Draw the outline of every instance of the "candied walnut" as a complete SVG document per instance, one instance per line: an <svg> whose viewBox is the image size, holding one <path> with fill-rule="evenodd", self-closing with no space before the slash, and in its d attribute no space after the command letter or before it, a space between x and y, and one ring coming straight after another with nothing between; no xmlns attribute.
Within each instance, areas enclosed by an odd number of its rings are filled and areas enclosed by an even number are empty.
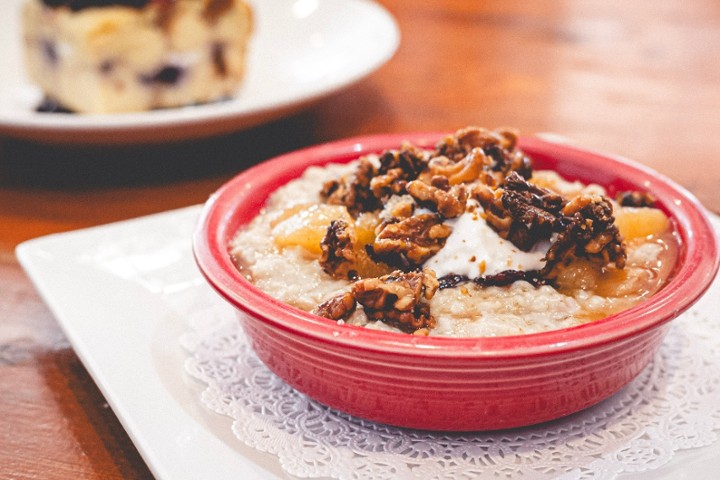
<svg viewBox="0 0 720 480"><path fill-rule="evenodd" d="M403 180L415 180L427 166L429 161L429 153L406 143L401 146L399 151L387 150L379 156L380 165L378 173L381 175L387 174L390 170L396 169L400 169L404 175Z"/></svg>
<svg viewBox="0 0 720 480"><path fill-rule="evenodd" d="M471 192L473 198L478 201L485 211L484 215L487 222L502 238L507 239L509 231L513 223L513 219L502 204L502 196L504 192L502 189L494 190L485 185L476 185Z"/></svg>
<svg viewBox="0 0 720 480"><path fill-rule="evenodd" d="M517 135L514 131L507 129L494 131L477 127L467 127L457 131L452 135L446 137L436 145L436 152L438 156L442 155L456 161L460 161L474 149L477 148L484 149L489 146L496 145L506 149L513 149L516 142Z"/></svg>
<svg viewBox="0 0 720 480"><path fill-rule="evenodd" d="M606 197L594 195L581 195L568 202L562 209L562 229L553 242L545 257L547 263L542 273L549 274L556 264L570 261L574 257L597 259L605 265L613 263L617 269L624 269L627 254L625 245L614 221L612 204Z"/></svg>
<svg viewBox="0 0 720 480"><path fill-rule="evenodd" d="M333 220L330 224L324 237L321 242L321 246L322 254L320 260L320 264L325 272L336 278L346 278L353 277L357 274L353 269L356 259L353 236L348 224L342 220Z"/></svg>
<svg viewBox="0 0 720 480"><path fill-rule="evenodd" d="M407 185L407 192L417 201L419 205L437 212L445 218L453 218L462 214L465 210L466 203L468 196L467 190L463 184L457 185L450 189L447 177L437 176L432 179L432 186L418 180L411 181Z"/></svg>
<svg viewBox="0 0 720 480"><path fill-rule="evenodd" d="M394 195L402 195L406 193L406 186L407 182L416 179L426 167L429 160L429 153L405 143L398 151L389 150L382 153L379 158L380 166L375 177L371 180L370 187L376 199L383 201Z"/></svg>
<svg viewBox="0 0 720 480"><path fill-rule="evenodd" d="M451 187L449 180L446 176L440 175L432 176L429 183L431 186L444 191L448 191Z"/></svg>
<svg viewBox="0 0 720 480"><path fill-rule="evenodd" d="M494 182L500 182L508 173L515 171L525 178L530 178L532 174L532 162L523 152L516 148L517 142L517 131L510 129L497 129L493 131L476 127L469 127L458 131L453 135L445 138L436 145L436 156L444 156L456 162L461 161L475 149L481 149L487 158L483 158L483 169L494 173ZM488 181L484 183L492 183Z"/></svg>
<svg viewBox="0 0 720 480"><path fill-rule="evenodd" d="M347 319L354 311L356 307L355 295L351 292L345 292L335 296L322 303L312 310L312 313L332 320Z"/></svg>
<svg viewBox="0 0 720 480"><path fill-rule="evenodd" d="M439 284L432 270L426 270L408 272L396 271L378 278L371 278L358 281L354 283L352 290L355 300L362 305L369 320L378 320L398 328L405 332L412 333L422 329L433 329L436 323L430 312L429 304L422 301L431 299L437 290Z"/></svg>
<svg viewBox="0 0 720 480"><path fill-rule="evenodd" d="M420 330L435 328L436 324L436 320L430 313L429 305L423 303L417 305L413 310L405 312L395 310L385 311L374 311L366 312L368 319L372 320L381 321L397 328L407 333L414 333Z"/></svg>
<svg viewBox="0 0 720 480"><path fill-rule="evenodd" d="M377 174L377 168L366 158L361 158L355 171L350 179L344 177L326 182L321 191L321 197L325 199L327 203L337 205L343 205L347 207L349 211L355 214L362 212L375 210L380 207L380 203L371 190L371 181Z"/></svg>
<svg viewBox="0 0 720 480"><path fill-rule="evenodd" d="M373 178L370 183L370 188L374 196L378 199L383 199L388 198L393 195L402 195L405 191L406 184L405 175L402 169L398 168L393 168L383 175L379 175Z"/></svg>
<svg viewBox="0 0 720 480"><path fill-rule="evenodd" d="M378 231L372 249L373 256L389 264L405 270L409 270L421 264L441 249L452 230L449 226L442 224L442 216L435 214L419 214L395 223L382 224L378 227Z"/></svg>
<svg viewBox="0 0 720 480"><path fill-rule="evenodd" d="M516 172L524 178L529 179L532 175L532 162L521 150L508 151L496 145L491 145L484 150L486 154L494 160L490 168L497 173L496 180L500 180L512 172Z"/></svg>
<svg viewBox="0 0 720 480"><path fill-rule="evenodd" d="M480 178L485 168L490 166L491 159L485 155L481 148L474 148L464 157L456 162L445 156L439 156L434 158L429 161L426 171L421 174L419 178L424 181L435 176L443 176L447 178L450 185L456 185L462 183L470 183Z"/></svg>
<svg viewBox="0 0 720 480"><path fill-rule="evenodd" d="M656 201L653 195L647 192L635 191L626 191L617 193L616 198L617 203L625 207L654 207Z"/></svg>
<svg viewBox="0 0 720 480"><path fill-rule="evenodd" d="M482 185L476 187L473 192L474 196L485 209L488 223L496 230L501 237L510 241L519 248L525 251L530 250L538 241L549 239L560 219L562 209L565 203L561 196L543 188L530 184L516 172L512 172L504 181L504 188L499 188L494 191L487 187Z"/></svg>

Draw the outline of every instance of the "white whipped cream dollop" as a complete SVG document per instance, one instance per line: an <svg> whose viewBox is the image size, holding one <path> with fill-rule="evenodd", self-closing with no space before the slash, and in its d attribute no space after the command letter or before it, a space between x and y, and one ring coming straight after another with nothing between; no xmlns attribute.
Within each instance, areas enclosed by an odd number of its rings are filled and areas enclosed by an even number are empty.
<svg viewBox="0 0 720 480"><path fill-rule="evenodd" d="M529 271L543 269L545 262L541 260L547 252L550 242L546 241L538 242L529 252L524 252L509 241L502 239L486 222L482 215L483 209L478 205L476 209L471 212L467 211L458 217L444 222L453 229L443 248L423 265L434 270L438 278L451 274L464 275L471 279L481 276L494 275L507 270Z"/></svg>

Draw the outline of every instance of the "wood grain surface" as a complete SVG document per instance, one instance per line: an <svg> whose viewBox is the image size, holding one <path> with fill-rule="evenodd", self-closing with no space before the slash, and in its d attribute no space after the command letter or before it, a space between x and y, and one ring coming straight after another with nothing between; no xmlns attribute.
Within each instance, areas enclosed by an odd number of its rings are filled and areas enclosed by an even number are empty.
<svg viewBox="0 0 720 480"><path fill-rule="evenodd" d="M618 0L538 1L382 0L399 22L403 41L394 59L368 78L297 115L232 135L183 143L122 147L88 147L47 145L8 138L0 139L0 472L2 479L88 479L151 478L150 472L16 260L13 249L21 242L38 236L105 223L203 202L219 185L247 166L295 148L360 134L432 130L448 131L467 125L516 127L524 134L554 132L587 147L627 156L660 171L693 192L709 209L720 213L720 3L716 0L661 0L653 3Z"/></svg>

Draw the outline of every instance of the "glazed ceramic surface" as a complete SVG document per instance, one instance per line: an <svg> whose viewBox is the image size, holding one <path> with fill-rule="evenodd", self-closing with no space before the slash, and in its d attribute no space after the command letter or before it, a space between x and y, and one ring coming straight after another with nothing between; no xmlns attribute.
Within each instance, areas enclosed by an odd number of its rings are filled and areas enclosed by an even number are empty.
<svg viewBox="0 0 720 480"><path fill-rule="evenodd" d="M432 147L442 134L424 134L397 134L351 139L289 153L248 170L224 185L205 205L194 239L194 251L200 270L214 288L239 311L239 317L259 357L279 376L298 390L327 405L362 418L409 428L464 431L510 428L538 423L571 414L609 397L638 374L649 362L667 331L667 322L689 308L706 290L718 269L718 242L700 204L688 193L663 176L630 161L536 138L522 138L519 145L534 161L537 169L554 169L567 179L602 184L612 197L616 191L635 189L651 192L672 220L681 246L679 258L668 284L648 301L618 314L578 327L522 336L465 338L419 337L338 324L291 307L254 288L235 267L227 250L236 230L256 216L265 200L275 189L302 174L308 166L350 161L364 154L398 147L404 139L423 147Z"/></svg>

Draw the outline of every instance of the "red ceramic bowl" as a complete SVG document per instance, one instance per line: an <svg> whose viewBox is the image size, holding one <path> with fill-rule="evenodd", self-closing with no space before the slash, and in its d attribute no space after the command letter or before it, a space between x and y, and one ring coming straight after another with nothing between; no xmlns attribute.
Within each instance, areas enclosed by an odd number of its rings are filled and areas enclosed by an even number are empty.
<svg viewBox="0 0 720 480"><path fill-rule="evenodd" d="M237 271L227 251L236 231L257 215L267 197L278 187L299 176L310 165L350 161L364 154L398 147L403 140L431 148L441 134L394 134L350 139L286 154L247 170L224 185L205 205L194 238L195 259L208 282L239 311L239 318L259 358L280 377L301 392L333 408L369 420L418 429L467 431L519 427L558 418L591 406L619 390L648 364L668 330L668 322L690 307L709 286L718 268L718 246L715 234L697 201L685 190L651 170L628 161L534 138L522 138L519 145L535 162L537 168L553 168L566 178L602 184L612 197L616 191L635 189L651 192L672 219L680 241L680 255L669 283L651 299L627 311L581 326L537 334L491 338L464 338L420 337L343 325L291 307L258 290Z"/></svg>

